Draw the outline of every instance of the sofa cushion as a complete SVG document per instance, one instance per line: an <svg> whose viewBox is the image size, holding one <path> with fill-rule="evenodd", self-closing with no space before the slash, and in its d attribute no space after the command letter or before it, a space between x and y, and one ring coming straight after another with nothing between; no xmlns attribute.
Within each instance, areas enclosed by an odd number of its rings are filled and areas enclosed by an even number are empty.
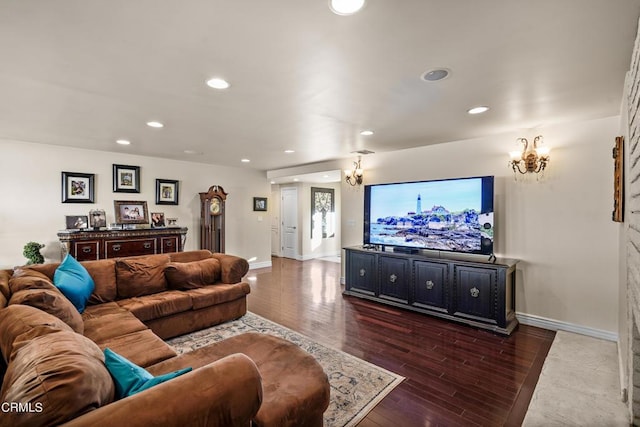
<svg viewBox="0 0 640 427"><path fill-rule="evenodd" d="M119 306L115 302L111 302L87 307L82 316L84 323L84 335L99 345L115 337L147 329L145 325L129 311Z"/></svg>
<svg viewBox="0 0 640 427"><path fill-rule="evenodd" d="M81 313L85 310L85 306L95 287L94 281L84 266L83 266L74 258L68 253L62 262L57 268L54 274L54 285L62 292L65 297L70 300L76 309Z"/></svg>
<svg viewBox="0 0 640 427"><path fill-rule="evenodd" d="M98 346L85 337L70 331L60 331L34 338L14 353L14 357L7 369L0 394L0 402L17 402L37 409L30 412L6 412L2 414L2 424L14 426L47 426L60 424L113 401L115 389L113 382L104 364L104 357Z"/></svg>
<svg viewBox="0 0 640 427"><path fill-rule="evenodd" d="M146 329L144 330L114 337L98 344L101 349L109 348L140 366L146 367L176 356L175 351L167 344L150 330Z"/></svg>
<svg viewBox="0 0 640 427"><path fill-rule="evenodd" d="M45 275L52 280L56 269L59 263L46 263L44 264L33 264L26 266L19 267L20 270L29 271L35 271L41 273ZM14 276L17 274L14 272Z"/></svg>
<svg viewBox="0 0 640 427"><path fill-rule="evenodd" d="M169 253L170 258L171 262L183 262L181 263L196 261L212 257L211 251L204 249L194 250L181 252L177 252Z"/></svg>
<svg viewBox="0 0 640 427"><path fill-rule="evenodd" d="M143 322L146 321L164 317L174 314L184 312L192 309L192 301L190 296L183 291L166 291L158 293L144 296L125 299L117 301L118 305L126 309L132 313Z"/></svg>
<svg viewBox="0 0 640 427"><path fill-rule="evenodd" d="M91 305L115 301L117 297L115 259L106 259L102 260L86 261L81 262L93 279L95 284L95 288L89 299L88 303Z"/></svg>
<svg viewBox="0 0 640 427"><path fill-rule="evenodd" d="M177 262L171 262L165 268L165 274L167 281L169 287L173 289L195 289L219 281L221 276L221 269L220 262L214 258L207 258L202 260L183 263Z"/></svg>
<svg viewBox="0 0 640 427"><path fill-rule="evenodd" d="M250 287L247 283L241 282L242 283L230 284L219 284L206 286L201 288L188 290L183 292L191 297L193 308L195 310L243 298L250 293Z"/></svg>
<svg viewBox="0 0 640 427"><path fill-rule="evenodd" d="M141 257L125 258L116 260L116 271L117 293L119 298L128 298L153 294L167 290L167 285L164 273L164 268L169 262L169 255L150 255L152 256Z"/></svg>
<svg viewBox="0 0 640 427"><path fill-rule="evenodd" d="M43 289L56 290L55 286L50 278L41 272L27 268L17 268L9 281L9 287L11 294L15 293L21 290L28 289Z"/></svg>
<svg viewBox="0 0 640 427"><path fill-rule="evenodd" d="M12 294L9 305L15 304L19 304L31 306L53 315L63 321L75 331L82 335L84 328L82 318L80 314L67 298L58 290L54 287L53 289L23 289Z"/></svg>
<svg viewBox="0 0 640 427"><path fill-rule="evenodd" d="M130 396L167 381L188 372L192 371L191 367L180 369L176 371L155 377L143 368L138 366L122 356L114 352L110 348L104 348L105 364L114 381L116 389L116 398L121 398Z"/></svg>
<svg viewBox="0 0 640 427"><path fill-rule="evenodd" d="M73 331L66 323L56 317L36 308L30 306L18 304L13 304L0 311L0 350L6 362L10 362L13 352L32 339L36 337L59 331Z"/></svg>

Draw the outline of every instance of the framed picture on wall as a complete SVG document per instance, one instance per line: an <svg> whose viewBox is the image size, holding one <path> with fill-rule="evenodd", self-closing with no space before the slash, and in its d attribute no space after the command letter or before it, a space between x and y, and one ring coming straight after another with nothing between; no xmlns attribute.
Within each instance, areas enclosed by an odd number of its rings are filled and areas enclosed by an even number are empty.
<svg viewBox="0 0 640 427"><path fill-rule="evenodd" d="M134 193L140 193L140 166L135 166L113 164L113 192Z"/></svg>
<svg viewBox="0 0 640 427"><path fill-rule="evenodd" d="M612 214L612 220L616 222L624 222L624 181L623 170L624 172L623 157L624 137L620 136L615 138L615 145L613 149L614 169L614 208Z"/></svg>
<svg viewBox="0 0 640 427"><path fill-rule="evenodd" d="M147 201L114 201L116 223L121 224L149 224L149 214L147 208Z"/></svg>
<svg viewBox="0 0 640 427"><path fill-rule="evenodd" d="M253 200L253 210L256 211L267 211L267 198L259 197L254 197Z"/></svg>
<svg viewBox="0 0 640 427"><path fill-rule="evenodd" d="M62 203L94 203L94 174L79 173L73 172L62 172Z"/></svg>
<svg viewBox="0 0 640 427"><path fill-rule="evenodd" d="M179 205L179 182L176 180L156 179L156 204L173 205Z"/></svg>

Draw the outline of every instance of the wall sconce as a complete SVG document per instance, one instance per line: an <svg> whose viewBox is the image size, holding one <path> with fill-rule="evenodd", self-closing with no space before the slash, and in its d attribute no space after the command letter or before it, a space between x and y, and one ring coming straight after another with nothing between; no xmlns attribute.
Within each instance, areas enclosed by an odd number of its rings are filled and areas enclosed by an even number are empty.
<svg viewBox="0 0 640 427"><path fill-rule="evenodd" d="M363 184L363 170L361 166L361 158L359 155L358 161L353 163L353 170L345 170L345 181L352 186L359 185Z"/></svg>
<svg viewBox="0 0 640 427"><path fill-rule="evenodd" d="M521 152L518 151L510 152L511 159L509 163L515 175L517 171L521 174L532 173L540 173L544 171L548 164L550 159L549 153L549 149L545 147L539 147L538 145L543 143L543 137L540 135L535 137L532 144L525 138L518 138L516 142L523 144L523 148Z"/></svg>

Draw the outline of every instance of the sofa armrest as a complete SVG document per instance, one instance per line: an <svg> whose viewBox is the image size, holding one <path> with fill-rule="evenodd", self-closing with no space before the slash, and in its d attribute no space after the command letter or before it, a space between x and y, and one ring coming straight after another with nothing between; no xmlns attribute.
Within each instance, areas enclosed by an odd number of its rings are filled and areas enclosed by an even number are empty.
<svg viewBox="0 0 640 427"><path fill-rule="evenodd" d="M0 270L0 308L5 307L7 303L11 296L9 285L9 281L13 273L13 270Z"/></svg>
<svg viewBox="0 0 640 427"><path fill-rule="evenodd" d="M243 354L233 354L188 373L129 397L114 402L80 416L63 425L67 427L83 426L100 427L126 426L131 427L147 427L153 425L160 425L164 427L205 426L249 426L252 419L259 410L262 400L262 391L261 378L257 368L253 361Z"/></svg>
<svg viewBox="0 0 640 427"><path fill-rule="evenodd" d="M240 282L247 273L249 269L249 264L246 259L232 255L220 253L213 253L212 257L218 259L221 265L221 280L223 283L232 284Z"/></svg>

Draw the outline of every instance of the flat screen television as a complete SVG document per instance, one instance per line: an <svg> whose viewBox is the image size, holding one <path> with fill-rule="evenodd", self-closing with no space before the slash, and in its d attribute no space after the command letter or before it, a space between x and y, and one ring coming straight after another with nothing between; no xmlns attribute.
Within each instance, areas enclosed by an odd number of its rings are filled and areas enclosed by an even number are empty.
<svg viewBox="0 0 640 427"><path fill-rule="evenodd" d="M369 185L365 185L364 216L364 243L370 245L380 245L413 251L421 249L493 255L494 213L494 177L490 176Z"/></svg>

